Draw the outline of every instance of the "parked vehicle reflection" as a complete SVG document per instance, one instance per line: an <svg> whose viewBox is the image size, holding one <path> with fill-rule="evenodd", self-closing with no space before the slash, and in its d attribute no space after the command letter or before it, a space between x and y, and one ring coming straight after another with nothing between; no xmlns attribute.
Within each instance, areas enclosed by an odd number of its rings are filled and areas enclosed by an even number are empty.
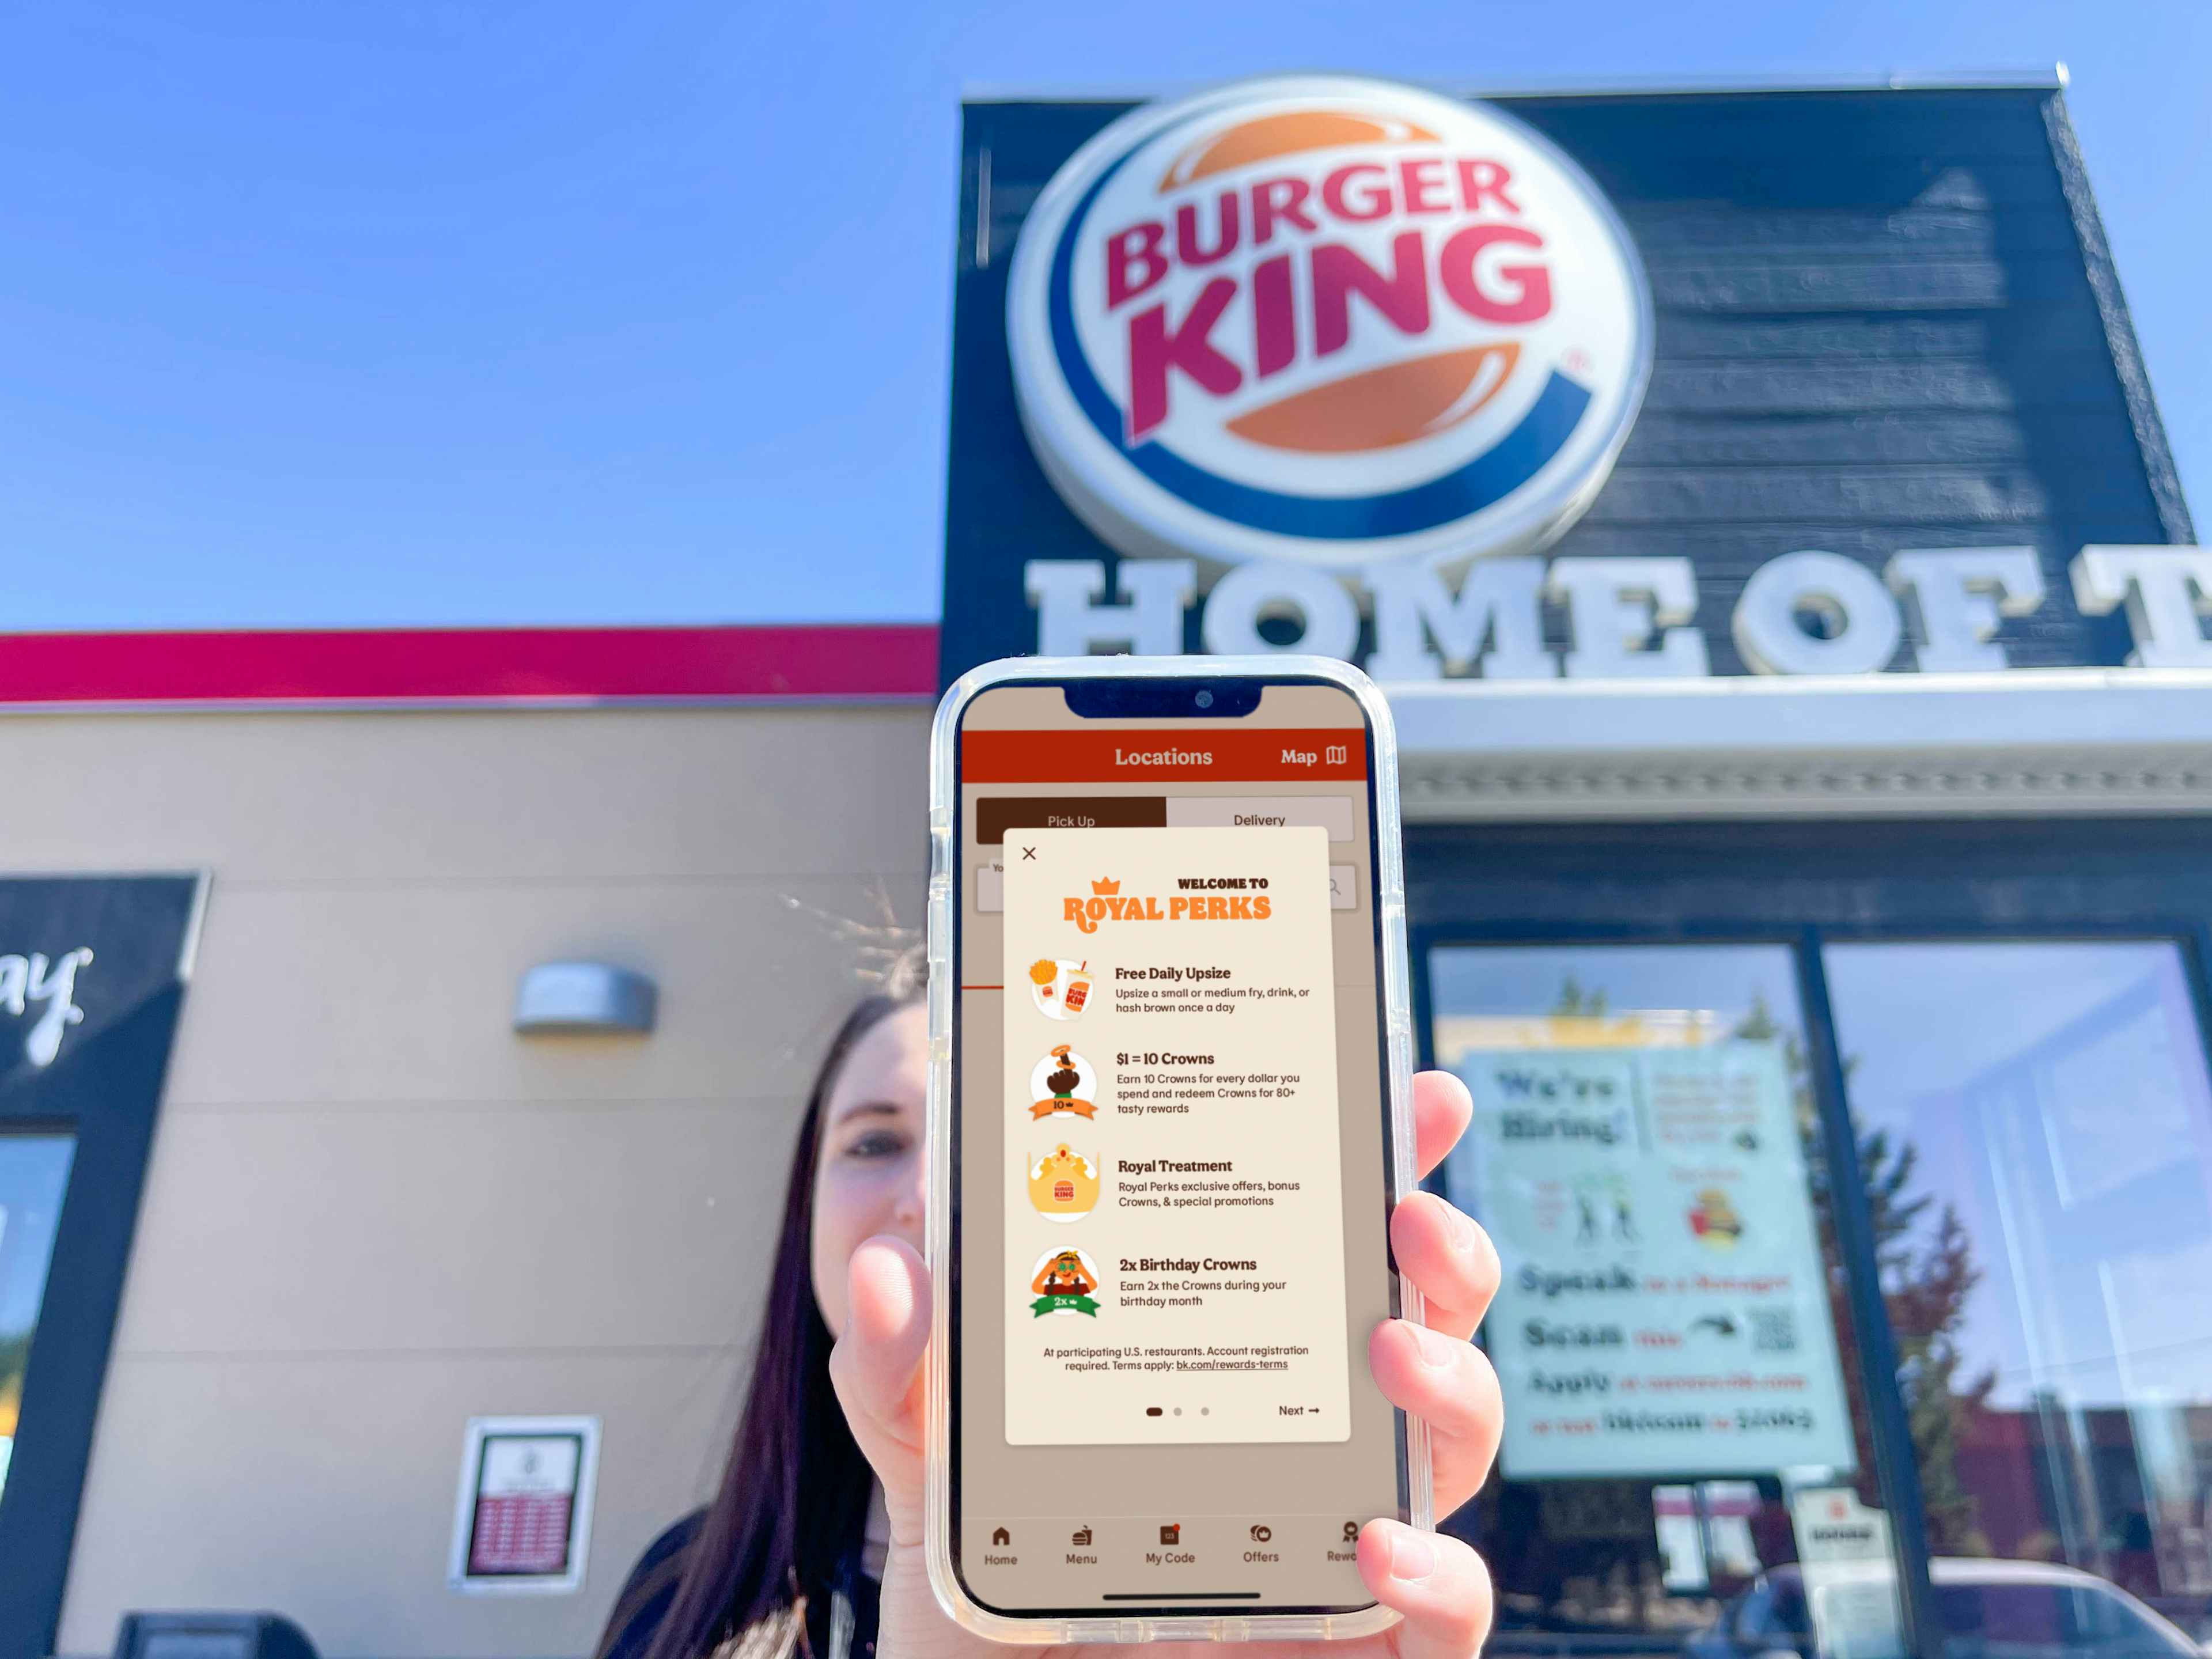
<svg viewBox="0 0 2212 1659"><path fill-rule="evenodd" d="M2074 1568L2044 1563L1944 1557L1931 1560L1930 1571L1948 1659L2038 1659L2094 1654L2100 1659L2204 1659L2208 1650L2133 1595L2110 1583ZM1817 1583L1809 1597L1802 1569L1793 1564L1771 1569L1723 1607L1714 1623L1687 1638L1682 1647L1687 1659L1827 1659L1857 1644L1848 1636L1839 1641L1820 1597L1837 1585ZM1869 1565L1860 1572L1869 1581L1888 1579L1888 1569Z"/></svg>

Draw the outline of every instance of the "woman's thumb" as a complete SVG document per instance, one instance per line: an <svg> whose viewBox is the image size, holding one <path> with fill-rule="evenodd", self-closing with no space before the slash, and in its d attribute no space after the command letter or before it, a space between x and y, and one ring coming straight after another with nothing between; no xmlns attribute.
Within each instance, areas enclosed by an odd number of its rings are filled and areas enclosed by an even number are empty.
<svg viewBox="0 0 2212 1659"><path fill-rule="evenodd" d="M919 1541L923 1486L923 1359L931 1331L930 1287L927 1267L915 1249L902 1240L879 1237L863 1242L848 1266L848 1325L831 1352L831 1378L854 1435L883 1485L895 1540Z"/></svg>

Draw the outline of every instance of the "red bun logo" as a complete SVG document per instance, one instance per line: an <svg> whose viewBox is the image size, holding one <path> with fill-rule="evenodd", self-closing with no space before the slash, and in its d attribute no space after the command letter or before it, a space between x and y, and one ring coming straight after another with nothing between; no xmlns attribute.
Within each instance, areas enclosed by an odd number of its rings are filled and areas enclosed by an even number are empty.
<svg viewBox="0 0 2212 1659"><path fill-rule="evenodd" d="M1491 108L1384 82L1304 77L1245 83L1122 117L1083 148L1053 179L1024 227L1009 283L1008 338L1019 406L1033 447L1061 494L1102 538L1125 553L1195 555L1214 565L1272 557L1349 573L1381 557L1447 563L1540 545L1559 533L1595 497L1633 419L1650 368L1650 304L1639 263L1605 201L1575 166L1527 127Z"/></svg>

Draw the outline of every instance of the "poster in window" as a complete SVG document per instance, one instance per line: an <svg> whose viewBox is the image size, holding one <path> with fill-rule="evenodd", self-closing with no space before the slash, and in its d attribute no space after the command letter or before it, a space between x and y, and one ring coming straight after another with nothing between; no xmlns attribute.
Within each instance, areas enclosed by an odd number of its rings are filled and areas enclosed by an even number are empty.
<svg viewBox="0 0 2212 1659"><path fill-rule="evenodd" d="M1493 1236L1506 1271L1485 1330L1508 1407L1501 1467L1510 1479L1744 1474L1811 1468L1850 1472L1856 1460L1787 1065L1776 1042L1741 1039L1696 1046L1468 1051L1456 1063L1474 1098L1474 1123L1452 1157L1451 1178Z"/></svg>

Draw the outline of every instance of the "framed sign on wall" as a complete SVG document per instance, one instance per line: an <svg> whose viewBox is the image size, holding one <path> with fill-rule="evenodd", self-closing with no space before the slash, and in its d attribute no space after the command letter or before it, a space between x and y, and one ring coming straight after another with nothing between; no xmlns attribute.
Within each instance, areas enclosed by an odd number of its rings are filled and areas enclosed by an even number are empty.
<svg viewBox="0 0 2212 1659"><path fill-rule="evenodd" d="M483 1417L469 1420L464 1445L449 1566L450 1588L469 1594L571 1593L580 1588L586 1572L600 1427L598 1417Z"/></svg>

